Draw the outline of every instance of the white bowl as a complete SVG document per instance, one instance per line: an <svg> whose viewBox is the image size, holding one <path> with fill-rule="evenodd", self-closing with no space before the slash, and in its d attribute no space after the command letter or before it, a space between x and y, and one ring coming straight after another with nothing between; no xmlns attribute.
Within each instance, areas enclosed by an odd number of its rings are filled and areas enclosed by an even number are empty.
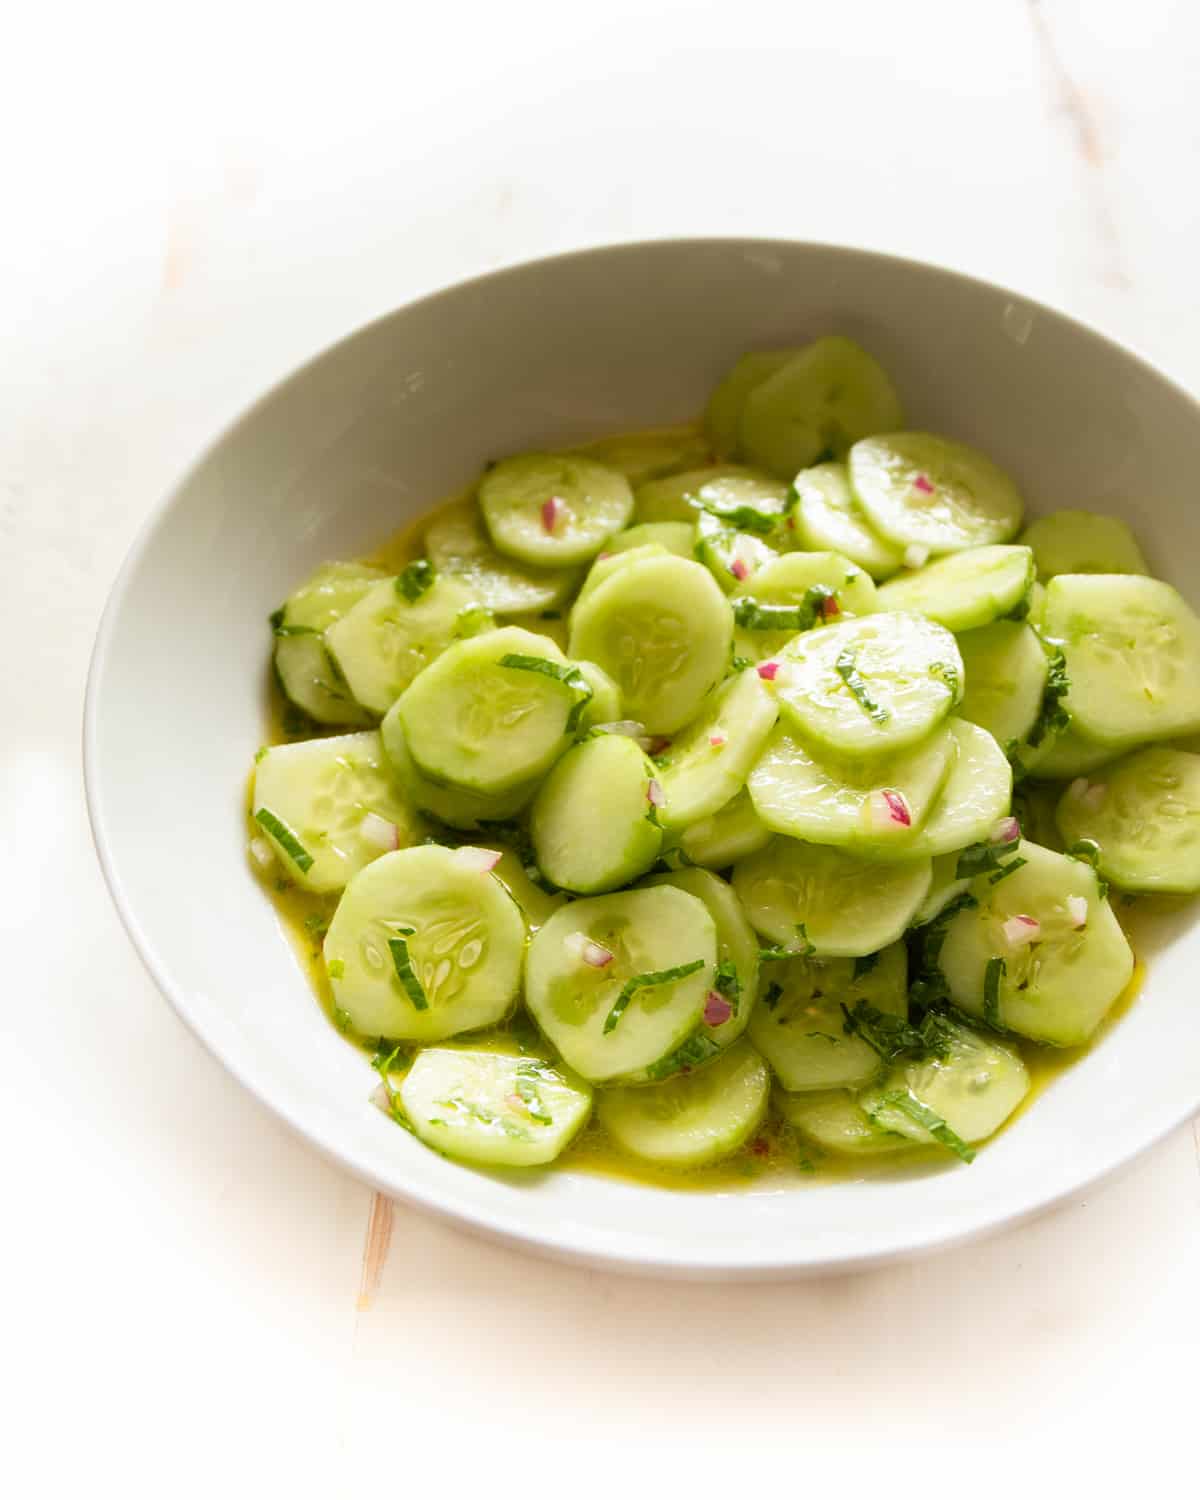
<svg viewBox="0 0 1200 1500"><path fill-rule="evenodd" d="M1033 509L1076 504L1125 515L1160 573L1192 596L1200 562L1194 491L1200 467L1200 407L1133 354L1061 315L988 284L904 260L819 245L720 239L616 246L529 264L459 285L377 321L320 356L265 397L211 448L153 516L118 578L95 647L85 719L86 783L95 839L116 904L142 958L179 1015L246 1086L317 1147L384 1191L502 1239L597 1265L697 1277L739 1278L858 1267L964 1240L1034 1213L1125 1162L1200 1107L1200 1016L1194 996L1200 937L1186 912L1159 920L1147 937L1149 979L1134 1009L973 1164L775 1192L674 1193L567 1171L517 1178L462 1168L423 1148L367 1101L375 1081L366 1061L328 1025L244 860L243 797L248 768L265 729L268 613L318 561L360 553L467 479L493 454L694 417L717 378L738 353L843 330L881 358L902 392L910 422L975 442L1017 477Z"/></svg>

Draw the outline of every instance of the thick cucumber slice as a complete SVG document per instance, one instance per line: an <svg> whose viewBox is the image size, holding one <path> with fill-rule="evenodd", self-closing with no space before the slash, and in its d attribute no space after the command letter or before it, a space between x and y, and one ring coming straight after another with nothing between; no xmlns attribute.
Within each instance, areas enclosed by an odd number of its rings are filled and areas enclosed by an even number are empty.
<svg viewBox="0 0 1200 1500"><path fill-rule="evenodd" d="M363 868L347 885L325 939L324 954L335 1002L361 1035L431 1042L500 1022L517 996L527 932L519 909L501 883L456 851L428 844L388 854Z"/></svg>
<svg viewBox="0 0 1200 1500"><path fill-rule="evenodd" d="M1038 630L1042 630L1044 619L1045 595L1046 591L1044 584L1035 580L1029 594L1029 608L1026 617L1026 622Z"/></svg>
<svg viewBox="0 0 1200 1500"><path fill-rule="evenodd" d="M379 570L359 564L335 562L321 566L272 618L275 636L274 664L282 690L289 700L318 723L354 725L369 722L369 715L354 701L325 645L324 632L358 602L370 588L384 576Z"/></svg>
<svg viewBox="0 0 1200 1500"><path fill-rule="evenodd" d="M1063 649L1071 685L1065 701L1076 729L1091 741L1124 747L1140 740L1160 739L1200 732L1200 622L1176 590L1164 582L1134 575L1059 575L1048 583L1043 633Z"/></svg>
<svg viewBox="0 0 1200 1500"><path fill-rule="evenodd" d="M326 643L355 699L374 714L383 715L418 674L446 648L465 633L473 633L478 622L479 600L464 581L441 576L426 584L427 575L406 574L375 584L346 614L326 630Z"/></svg>
<svg viewBox="0 0 1200 1500"><path fill-rule="evenodd" d="M584 660L576 663L580 675L591 692L591 696L584 705L579 721L580 731L587 731L595 726L613 724L622 720L624 710L619 688L609 675L594 663Z"/></svg>
<svg viewBox="0 0 1200 1500"><path fill-rule="evenodd" d="M1147 575L1149 570L1144 557L1129 527L1120 518L1079 510L1060 510L1031 522L1020 539L1033 550L1040 579L1047 580L1059 574L1079 574L1090 573Z"/></svg>
<svg viewBox="0 0 1200 1500"><path fill-rule="evenodd" d="M1025 607L1034 578L1033 554L1028 548L1016 546L986 546L947 556L884 584L878 591L877 607L881 610L910 610L923 614L955 632L975 630Z"/></svg>
<svg viewBox="0 0 1200 1500"><path fill-rule="evenodd" d="M693 864L712 869L723 869L765 847L771 838L771 831L761 820L755 811L747 790L742 790L717 812L685 829L679 837L679 850Z"/></svg>
<svg viewBox="0 0 1200 1500"><path fill-rule="evenodd" d="M997 821L1010 810L1013 783L1012 768L1000 747L987 731L965 721L952 717L948 725L958 744L958 752L939 797L923 826L918 831L905 853L936 856L948 853L988 839Z"/></svg>
<svg viewBox="0 0 1200 1500"><path fill-rule="evenodd" d="M481 603L497 614L512 614L553 608L562 605L580 582L577 570L524 567L492 548L475 499L466 499L441 511L428 528L425 539L427 553L439 572L462 579Z"/></svg>
<svg viewBox="0 0 1200 1500"><path fill-rule="evenodd" d="M655 783L656 769L634 739L614 734L602 734L574 746L560 759L543 782L532 804L530 830L539 869L552 884L574 892L590 895L613 890L636 879L656 862L662 843L662 829L657 808L650 800Z"/></svg>
<svg viewBox="0 0 1200 1500"><path fill-rule="evenodd" d="M905 1135L882 1129L873 1123L861 1108L853 1094L844 1088L823 1092L803 1093L792 1095L778 1089L773 1097L782 1116L802 1138L821 1148L838 1153L857 1156L881 1154L913 1149L914 1142Z"/></svg>
<svg viewBox="0 0 1200 1500"><path fill-rule="evenodd" d="M588 1083L541 1059L488 1050L437 1046L421 1051L398 1089L402 1110L419 1138L436 1149L458 1159L491 1166L523 1167L543 1165L558 1157L584 1125L591 1111L592 1091Z"/></svg>
<svg viewBox="0 0 1200 1500"><path fill-rule="evenodd" d="M1110 762L1120 754L1120 749L1111 745L1101 745L1090 742L1071 727L1064 732L1047 738L1037 750L1021 745L1020 756L1027 769L1040 779L1057 780L1070 780L1082 775L1087 775Z"/></svg>
<svg viewBox="0 0 1200 1500"><path fill-rule="evenodd" d="M875 953L899 939L927 895L931 879L931 864L927 858L888 864L872 863L840 850L777 836L764 850L738 862L733 871L733 885L754 928L770 940L800 954L808 945L816 954L834 957L855 957Z"/></svg>
<svg viewBox="0 0 1200 1500"><path fill-rule="evenodd" d="M668 550L659 543L651 541L642 543L636 547L602 553L588 570L575 601L575 606L588 597L602 584L622 570L636 562L656 557L671 555Z"/></svg>
<svg viewBox="0 0 1200 1500"><path fill-rule="evenodd" d="M1089 782L1081 777L1069 785L1057 807L1057 824L1068 847L1084 838L1099 844L1099 867L1105 877L1126 890L1192 893L1200 889L1200 755L1163 747L1148 747L1112 764L1099 779Z"/></svg>
<svg viewBox="0 0 1200 1500"><path fill-rule="evenodd" d="M709 513L701 512L696 528L695 555L710 571L721 588L727 593L738 591L744 582L777 556L772 547L755 535L728 526Z"/></svg>
<svg viewBox="0 0 1200 1500"><path fill-rule="evenodd" d="M741 419L745 402L750 392L789 362L799 351L795 349L750 352L741 356L715 388L705 413L705 427L714 450L719 457L731 457L737 452Z"/></svg>
<svg viewBox="0 0 1200 1500"><path fill-rule="evenodd" d="M425 827L419 813L390 775L378 732L367 732L272 747L263 754L256 767L252 810L258 832L266 834L289 877L312 891L339 891L359 869L389 850L407 847L423 838Z"/></svg>
<svg viewBox="0 0 1200 1500"><path fill-rule="evenodd" d="M755 528L757 534L769 537L778 544L784 540L789 494L787 486L768 474L743 466L712 466L675 475L640 486L636 493L636 508L639 522L695 520L698 513L705 510L730 525Z"/></svg>
<svg viewBox="0 0 1200 1500"><path fill-rule="evenodd" d="M895 432L856 443L849 456L849 481L870 523L887 539L904 548L924 549L933 554L957 552L968 548L1009 541L1020 525L1024 505L1013 481L984 455L962 443L920 432Z"/></svg>
<svg viewBox="0 0 1200 1500"><path fill-rule="evenodd" d="M687 558L694 557L695 537L694 513L686 519L644 523L632 526L613 537L607 544L610 553L618 553L653 544L670 553Z"/></svg>
<svg viewBox="0 0 1200 1500"><path fill-rule="evenodd" d="M979 1142L994 1134L1020 1105L1031 1087L1028 1071L1018 1052L990 1036L947 1021L942 1032L947 1042L947 1055L894 1067L879 1084L860 1095L859 1104L876 1126L910 1137L914 1142L929 1144L937 1140L909 1101L916 1100L944 1122L964 1144Z"/></svg>
<svg viewBox="0 0 1200 1500"><path fill-rule="evenodd" d="M665 475L694 468L711 460L710 446L705 437L693 427L681 426L627 435L623 434L595 441L578 450L581 455L620 472L635 486Z"/></svg>
<svg viewBox="0 0 1200 1500"><path fill-rule="evenodd" d="M733 623L730 606L707 570L701 564L673 556L643 558L622 568L577 603L571 619L570 655L597 662L619 685L627 714L654 734L670 734L690 721L700 709L706 694L724 677L730 655Z"/></svg>
<svg viewBox="0 0 1200 1500"><path fill-rule="evenodd" d="M799 544L814 551L832 551L847 557L877 580L886 579L899 570L904 560L903 550L880 537L869 524L850 487L846 467L843 463L826 463L799 472L793 482L795 500L791 514Z"/></svg>
<svg viewBox="0 0 1200 1500"><path fill-rule="evenodd" d="M749 776L748 788L756 811L764 823L775 831L814 843L843 846L885 858L901 857L911 850L919 830L935 804L957 757L958 742L950 727L942 725L918 745L893 757L857 759L816 757L783 727L776 730Z"/></svg>
<svg viewBox="0 0 1200 1500"><path fill-rule="evenodd" d="M744 1041L739 1041L701 1070L648 1086L604 1090L597 1102L597 1115L615 1143L627 1152L645 1160L677 1167L692 1167L715 1161L734 1153L754 1135L766 1115L770 1094L770 1074L760 1055Z"/></svg>
<svg viewBox="0 0 1200 1500"><path fill-rule="evenodd" d="M961 717L987 730L1001 746L1024 741L1033 728L1040 711L1047 680L1048 666L1046 654L1035 631L1025 622L999 620L980 629L969 630L957 639L965 670L965 692L958 712Z"/></svg>
<svg viewBox="0 0 1200 1500"><path fill-rule="evenodd" d="M850 620L799 636L783 650L775 682L781 710L805 739L835 755L856 756L892 754L926 738L962 696L962 659L952 634L920 615L896 613Z"/></svg>
<svg viewBox="0 0 1200 1500"><path fill-rule="evenodd" d="M920 927L932 922L950 903L969 889L970 878L958 878L956 873L959 856L958 850L933 857L931 884L927 895L913 918L913 927Z"/></svg>
<svg viewBox="0 0 1200 1500"><path fill-rule="evenodd" d="M826 456L842 459L853 444L872 433L895 431L904 421L898 395L883 369L867 352L847 338L832 335L812 342L746 396L739 427L740 447L751 461L787 479Z"/></svg>
<svg viewBox="0 0 1200 1500"><path fill-rule="evenodd" d="M750 1023L749 1037L775 1072L784 1089L791 1091L861 1086L871 1081L880 1071L880 1056L864 1039L845 1034L845 1012L863 1000L888 1015L907 1018L907 960L903 943L895 943L876 956L869 970L852 959L796 958L769 965L770 984Z"/></svg>
<svg viewBox="0 0 1200 1500"><path fill-rule="evenodd" d="M501 461L485 474L479 486L479 501L486 527L497 550L520 561L548 568L566 567L587 561L603 548L607 541L629 523L633 512L633 496L628 480L617 470L586 459L556 454L530 454Z"/></svg>
<svg viewBox="0 0 1200 1500"><path fill-rule="evenodd" d="M497 796L486 796L461 789L444 786L428 777L417 767L408 751L397 705L385 717L380 729L385 755L397 782L418 809L450 827L462 830L475 830L486 823L510 820L530 801L537 784L529 781Z"/></svg>
<svg viewBox="0 0 1200 1500"><path fill-rule="evenodd" d="M1026 862L997 882L990 873L975 877L969 891L978 904L951 918L938 959L956 1005L965 1011L1039 1041L1070 1047L1085 1042L1128 983L1133 971L1133 955L1107 901L1101 896L1096 875L1090 865L1022 840L1014 853ZM1015 919L1032 919L1036 927Z"/></svg>
<svg viewBox="0 0 1200 1500"><path fill-rule="evenodd" d="M712 982L717 950L716 928L703 902L681 890L665 886L573 901L552 916L530 942L526 968L526 1004L544 1033L569 1065L595 1083L638 1073L676 1050L700 1025ZM677 974L650 985L645 980Z"/></svg>
<svg viewBox="0 0 1200 1500"><path fill-rule="evenodd" d="M735 651L756 663L776 654L799 632L832 621L873 612L877 593L870 575L839 554L827 552L794 552L774 559L750 573L733 604L736 622ZM773 628L772 621L781 617L788 622L780 628Z"/></svg>
<svg viewBox="0 0 1200 1500"><path fill-rule="evenodd" d="M410 756L426 777L484 796L500 796L545 774L570 743L590 691L577 669L569 665L546 638L509 626L451 646L409 686L395 708Z"/></svg>
<svg viewBox="0 0 1200 1500"><path fill-rule="evenodd" d="M754 672L744 671L721 685L706 699L697 718L675 738L660 763L659 777L666 799L662 820L668 829L682 829L719 812L742 788L776 721L778 709L764 682Z"/></svg>

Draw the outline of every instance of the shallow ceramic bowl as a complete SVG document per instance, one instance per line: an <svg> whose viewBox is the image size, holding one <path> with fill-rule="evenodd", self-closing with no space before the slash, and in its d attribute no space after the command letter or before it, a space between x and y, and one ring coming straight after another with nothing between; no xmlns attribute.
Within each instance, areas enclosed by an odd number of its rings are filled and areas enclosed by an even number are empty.
<svg viewBox="0 0 1200 1500"><path fill-rule="evenodd" d="M1162 919L1148 938L1149 979L1134 1009L972 1165L774 1192L679 1194L567 1171L512 1178L459 1167L420 1146L369 1102L375 1075L327 1023L244 859L243 797L248 764L265 731L267 614L322 559L357 555L473 476L495 454L691 418L737 354L841 330L880 357L903 395L910 422L976 443L1017 477L1033 510L1073 504L1119 513L1133 523L1157 571L1197 599L1200 529L1194 524L1195 476L1200 470L1200 407L1130 352L1066 318L995 287L922 264L822 245L726 240L628 245L528 264L458 286L387 316L329 350L266 396L208 451L152 518L118 579L97 641L86 710L85 770L95 841L118 908L145 963L178 1013L246 1086L317 1147L381 1189L494 1237L597 1265L697 1277L754 1277L863 1266L961 1241L1035 1213L1130 1159L1200 1107L1200 1014L1194 994L1200 939L1186 912Z"/></svg>

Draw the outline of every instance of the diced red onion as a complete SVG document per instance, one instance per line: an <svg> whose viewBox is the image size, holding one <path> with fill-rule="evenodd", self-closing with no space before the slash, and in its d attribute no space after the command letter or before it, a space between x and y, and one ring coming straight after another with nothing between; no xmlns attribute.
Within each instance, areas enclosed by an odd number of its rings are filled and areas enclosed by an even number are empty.
<svg viewBox="0 0 1200 1500"><path fill-rule="evenodd" d="M768 661L758 664L756 669L758 676L765 681L774 681L779 670L779 663L775 661Z"/></svg>
<svg viewBox="0 0 1200 1500"><path fill-rule="evenodd" d="M734 577L740 581L745 580L749 575L750 570L746 562L741 557L735 557L730 565L730 571Z"/></svg>
<svg viewBox="0 0 1200 1500"><path fill-rule="evenodd" d="M655 736L650 738L644 747L650 755L655 756L661 755L671 745L671 738L662 736Z"/></svg>
<svg viewBox="0 0 1200 1500"><path fill-rule="evenodd" d="M841 612L839 604L837 600L833 595L830 595L822 601L821 612L823 618L827 619L835 617Z"/></svg>
<svg viewBox="0 0 1200 1500"><path fill-rule="evenodd" d="M911 814L905 798L900 793L886 788L881 794L890 814L891 820L905 827L911 827L912 821Z"/></svg>
<svg viewBox="0 0 1200 1500"><path fill-rule="evenodd" d="M548 533L553 533L565 509L565 503L559 496L550 496L543 503L541 507L541 519L544 530Z"/></svg>
<svg viewBox="0 0 1200 1500"><path fill-rule="evenodd" d="M666 797L658 781L652 778L648 781L647 790L647 800L655 808L662 808L666 802Z"/></svg>
<svg viewBox="0 0 1200 1500"><path fill-rule="evenodd" d="M1041 933L1041 923L1036 919L1026 914L1018 914L1006 920L1002 930L1007 944L1014 948L1029 944L1037 940Z"/></svg>
<svg viewBox="0 0 1200 1500"><path fill-rule="evenodd" d="M907 568L914 570L922 568L927 562L929 557L929 548L918 544L911 544L906 549L904 555L904 563Z"/></svg>
<svg viewBox="0 0 1200 1500"><path fill-rule="evenodd" d="M1073 928L1080 929L1086 926L1088 918L1088 903L1086 897L1079 895L1072 895L1067 897L1066 904L1069 919Z"/></svg>
<svg viewBox="0 0 1200 1500"><path fill-rule="evenodd" d="M455 858L457 863L471 870L486 873L494 869L502 857L503 852L476 846L464 846L455 851Z"/></svg>
<svg viewBox="0 0 1200 1500"><path fill-rule="evenodd" d="M597 554L597 561L607 560L613 556L612 551L604 551Z"/></svg>
<svg viewBox="0 0 1200 1500"><path fill-rule="evenodd" d="M729 1020L732 1014L732 1008L728 1000L716 990L710 990L707 994L703 1017L706 1024L713 1027L718 1026Z"/></svg>
<svg viewBox="0 0 1200 1500"><path fill-rule="evenodd" d="M923 494L933 494L935 491L935 487L924 473L917 475L913 483L913 487L919 492Z"/></svg>
<svg viewBox="0 0 1200 1500"><path fill-rule="evenodd" d="M991 842L1007 844L1018 841L1022 835L1019 823L1015 816L1010 815L999 820L992 830Z"/></svg>
<svg viewBox="0 0 1200 1500"><path fill-rule="evenodd" d="M582 931L573 931L564 938L564 947L578 960L594 968L603 968L613 961L614 954L601 944L591 939Z"/></svg>
<svg viewBox="0 0 1200 1500"><path fill-rule="evenodd" d="M366 842L382 850L395 850L399 843L399 831L397 825L369 810L363 817L360 823L360 834Z"/></svg>
<svg viewBox="0 0 1200 1500"><path fill-rule="evenodd" d="M709 742L712 747L718 749L723 748L727 741L725 735L718 733L709 736Z"/></svg>

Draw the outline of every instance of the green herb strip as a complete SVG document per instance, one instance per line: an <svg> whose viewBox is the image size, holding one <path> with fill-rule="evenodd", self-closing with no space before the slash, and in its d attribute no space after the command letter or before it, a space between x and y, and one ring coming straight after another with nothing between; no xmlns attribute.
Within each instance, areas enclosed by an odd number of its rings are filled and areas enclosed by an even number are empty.
<svg viewBox="0 0 1200 1500"><path fill-rule="evenodd" d="M1023 857L1018 857L1010 861L988 877L989 884L996 885L1028 863L1028 860Z"/></svg>
<svg viewBox="0 0 1200 1500"><path fill-rule="evenodd" d="M266 807L261 807L254 814L255 820L276 842L284 852L302 872L307 872L314 863L313 857L307 850L289 825Z"/></svg>
<svg viewBox="0 0 1200 1500"><path fill-rule="evenodd" d="M423 1012L429 1010L429 1002L423 987L412 966L406 936L388 938L388 944L396 974L416 1010ZM413 933L414 929L408 928L403 931L410 937Z"/></svg>
<svg viewBox="0 0 1200 1500"><path fill-rule="evenodd" d="M881 955L877 952L861 956L854 958L852 980L857 980L869 973L877 966Z"/></svg>
<svg viewBox="0 0 1200 1500"><path fill-rule="evenodd" d="M733 601L734 618L737 625L750 630L778 630L798 632L811 629L823 614L826 601L836 598L836 592L822 585L812 585L806 590L802 604L795 606L770 604L762 604L752 598L740 598Z"/></svg>
<svg viewBox="0 0 1200 1500"><path fill-rule="evenodd" d="M697 510L717 518L734 528L762 536L770 535L783 523L784 517L782 513L766 511L747 505L723 505L718 502L707 501L700 496L685 496L686 502Z"/></svg>
<svg viewBox="0 0 1200 1500"><path fill-rule="evenodd" d="M414 603L432 586L436 579L436 572L432 563L425 559L420 559L410 564L402 570L395 580L395 590L410 603Z"/></svg>
<svg viewBox="0 0 1200 1500"><path fill-rule="evenodd" d="M1017 843L1016 839L1003 842L982 842L969 846L960 852L955 869L956 879L967 879L990 872L1010 869L1002 864L1004 856L1014 851Z"/></svg>
<svg viewBox="0 0 1200 1500"><path fill-rule="evenodd" d="M568 664L561 665L547 658L510 653L501 657L499 665L506 668L532 672L546 676L563 684L573 695L573 702L568 714L565 728L568 734L574 733L584 709L593 696L593 690L576 666Z"/></svg>
<svg viewBox="0 0 1200 1500"><path fill-rule="evenodd" d="M653 987L681 980L706 967L704 960L698 959L688 963L660 971L653 971L631 977L622 988L603 1025L603 1034L607 1035L614 1030L635 993L640 989Z"/></svg>
<svg viewBox="0 0 1200 1500"><path fill-rule="evenodd" d="M926 1129L935 1140L966 1163L972 1163L977 1153L954 1132L944 1119L908 1091L897 1091L884 1094L881 1102L898 1110Z"/></svg>
<svg viewBox="0 0 1200 1500"><path fill-rule="evenodd" d="M736 966L730 959L719 963L715 969L714 986L715 991L726 999L730 1005L732 1015L738 1014L741 991L741 984Z"/></svg>
<svg viewBox="0 0 1200 1500"><path fill-rule="evenodd" d="M324 633L315 627L282 623L274 627L274 633L276 637L318 636Z"/></svg>
<svg viewBox="0 0 1200 1500"><path fill-rule="evenodd" d="M415 1135L414 1128L404 1112L397 1091L393 1089L390 1079L391 1070L399 1063L406 1067L412 1063L413 1052L403 1044L398 1044L386 1051L381 1038L379 1050L371 1057L371 1065L379 1075L388 1103L388 1113L394 1122Z"/></svg>
<svg viewBox="0 0 1200 1500"><path fill-rule="evenodd" d="M784 993L782 985L773 981L767 988L763 996L763 1005L768 1010L774 1010Z"/></svg>
<svg viewBox="0 0 1200 1500"><path fill-rule="evenodd" d="M945 1018L937 1011L928 1011L918 1026L914 1026L905 1017L883 1012L862 998L851 1008L841 1004L844 1019L843 1030L847 1036L858 1036L878 1054L885 1063L894 1063L900 1056L918 1061L947 1055L949 1041Z"/></svg>
<svg viewBox="0 0 1200 1500"><path fill-rule="evenodd" d="M959 670L951 663L937 661L930 665L930 674L944 682L951 692L952 696L956 702L961 696L960 692L961 680Z"/></svg>
<svg viewBox="0 0 1200 1500"><path fill-rule="evenodd" d="M862 710L875 722L881 724L887 722L890 717L889 711L874 701L870 693L865 680L857 668L857 651L851 647L844 647L835 661L835 669Z"/></svg>
<svg viewBox="0 0 1200 1500"><path fill-rule="evenodd" d="M523 1102L530 1117L541 1125L548 1126L553 1124L553 1117L545 1106L537 1087L537 1081L540 1075L536 1064L526 1061L518 1064L515 1092Z"/></svg>
<svg viewBox="0 0 1200 1500"><path fill-rule="evenodd" d="M646 1068L646 1077L652 1081L658 1081L672 1076L684 1070L701 1065L717 1055L722 1049L721 1044L708 1035L696 1033L673 1052Z"/></svg>
<svg viewBox="0 0 1200 1500"><path fill-rule="evenodd" d="M1003 957L995 956L988 960L985 971L983 1006L984 1021L996 1030L1002 1029L1000 1014L1000 984L1006 973L1006 965Z"/></svg>
<svg viewBox="0 0 1200 1500"><path fill-rule="evenodd" d="M1062 702L1069 690L1070 684L1065 657L1061 649L1055 648L1049 654L1047 681L1038 717L1028 736L1028 744L1036 749L1048 735L1062 733L1069 727L1071 715Z"/></svg>

